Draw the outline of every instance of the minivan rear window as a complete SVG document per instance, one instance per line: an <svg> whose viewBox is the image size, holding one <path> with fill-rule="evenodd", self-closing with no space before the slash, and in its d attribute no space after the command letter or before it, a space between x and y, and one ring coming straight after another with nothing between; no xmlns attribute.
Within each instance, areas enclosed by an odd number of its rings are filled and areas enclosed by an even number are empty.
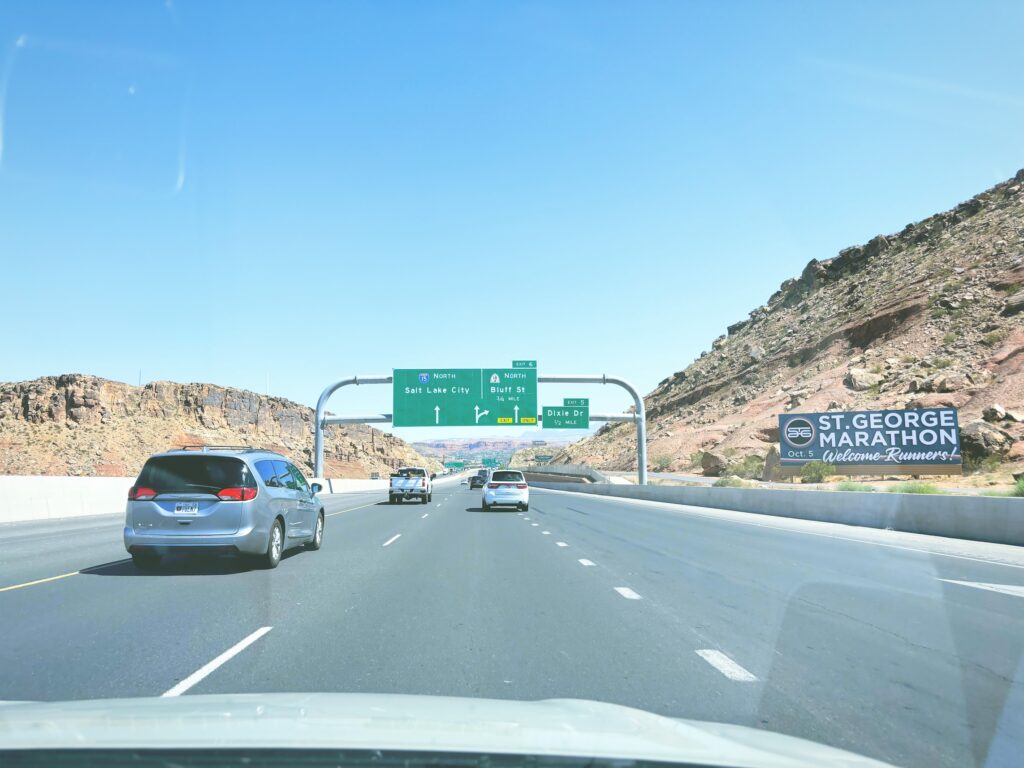
<svg viewBox="0 0 1024 768"><path fill-rule="evenodd" d="M220 456L189 455L156 457L149 459L144 466L135 486L151 488L158 493L216 493L225 488L256 487L255 481L246 464L238 459Z"/></svg>
<svg viewBox="0 0 1024 768"><path fill-rule="evenodd" d="M524 477L521 472L515 471L495 471L491 476L491 482L525 482Z"/></svg>

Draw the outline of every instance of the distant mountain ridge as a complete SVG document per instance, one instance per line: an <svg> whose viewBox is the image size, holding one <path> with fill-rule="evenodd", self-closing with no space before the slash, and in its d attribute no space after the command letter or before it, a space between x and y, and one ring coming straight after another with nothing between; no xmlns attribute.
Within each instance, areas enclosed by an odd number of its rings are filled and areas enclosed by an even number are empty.
<svg viewBox="0 0 1024 768"><path fill-rule="evenodd" d="M313 409L282 398L264 396L247 390L200 383L153 382L140 387L83 374L67 374L14 383L0 383L0 474L101 475L135 476L149 454L188 444L252 445L282 452L311 476ZM328 477L363 477L405 464L418 464L436 468L440 465L423 457L398 438L365 425L328 426L325 433L325 472Z"/></svg>
<svg viewBox="0 0 1024 768"><path fill-rule="evenodd" d="M665 379L647 397L650 463L663 470L692 468L703 452L723 453L723 459L765 454L777 439L777 415L784 412L913 407L947 405L959 408L965 456L972 461L1024 462L1024 254L1024 169L1010 179L945 212L907 226L897 234L876 236L864 245L844 249L834 258L810 261L799 276L784 282L765 304L731 326L692 364ZM616 423L573 445L560 460L587 463L609 469L635 469L635 427Z"/></svg>

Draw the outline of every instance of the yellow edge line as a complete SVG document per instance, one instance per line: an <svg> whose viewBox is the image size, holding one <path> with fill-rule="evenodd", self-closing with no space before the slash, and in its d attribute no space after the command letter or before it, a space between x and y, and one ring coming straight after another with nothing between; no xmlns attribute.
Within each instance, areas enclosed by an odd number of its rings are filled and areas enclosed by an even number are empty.
<svg viewBox="0 0 1024 768"><path fill-rule="evenodd" d="M0 588L0 592L4 592L31 586L57 580L80 574L80 571L73 572L27 582L20 584Z"/></svg>

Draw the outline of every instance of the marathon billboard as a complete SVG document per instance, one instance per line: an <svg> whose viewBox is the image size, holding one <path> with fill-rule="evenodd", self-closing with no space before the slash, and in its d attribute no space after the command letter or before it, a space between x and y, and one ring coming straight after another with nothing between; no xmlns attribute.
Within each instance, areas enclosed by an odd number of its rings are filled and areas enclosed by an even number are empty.
<svg viewBox="0 0 1024 768"><path fill-rule="evenodd" d="M962 463L957 412L955 408L927 408L921 409L791 414L779 415L780 460L783 467L798 467L815 459L842 468L867 468L897 473L900 467L918 468L929 467L958 467Z"/></svg>

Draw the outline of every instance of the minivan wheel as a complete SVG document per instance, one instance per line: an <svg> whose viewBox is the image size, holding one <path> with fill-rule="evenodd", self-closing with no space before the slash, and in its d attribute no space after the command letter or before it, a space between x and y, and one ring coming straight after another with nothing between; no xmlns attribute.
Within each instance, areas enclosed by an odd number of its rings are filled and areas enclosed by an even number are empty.
<svg viewBox="0 0 1024 768"><path fill-rule="evenodd" d="M151 570L155 568L159 565L161 558L158 553L144 552L136 552L131 554L133 564L138 568L142 570Z"/></svg>
<svg viewBox="0 0 1024 768"><path fill-rule="evenodd" d="M307 544L307 548L314 551L320 549L322 542L324 530L324 516L322 512L318 516L314 533L312 540Z"/></svg>
<svg viewBox="0 0 1024 768"><path fill-rule="evenodd" d="M268 545L266 553L260 557L261 564L268 569L273 569L277 567L280 561L283 550L283 532L279 521L275 521L271 529L268 541Z"/></svg>

